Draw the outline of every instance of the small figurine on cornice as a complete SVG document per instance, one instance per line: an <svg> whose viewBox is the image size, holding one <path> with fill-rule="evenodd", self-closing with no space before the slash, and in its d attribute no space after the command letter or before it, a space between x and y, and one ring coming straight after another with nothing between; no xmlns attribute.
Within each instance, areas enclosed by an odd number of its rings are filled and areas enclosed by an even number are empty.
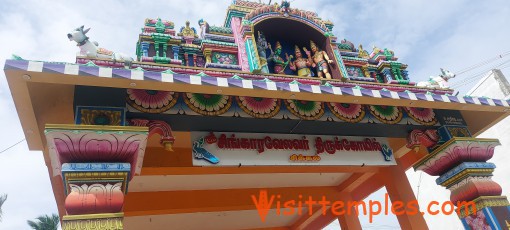
<svg viewBox="0 0 510 230"><path fill-rule="evenodd" d="M363 47L361 43L358 48L358 58L360 58L369 59L369 55L367 51L363 49Z"/></svg>
<svg viewBox="0 0 510 230"><path fill-rule="evenodd" d="M209 24L205 21L202 19L201 18L198 22L198 23L200 27L200 34L199 38L202 39L206 38L205 37L205 34L208 33L209 33Z"/></svg>
<svg viewBox="0 0 510 230"><path fill-rule="evenodd" d="M441 73L439 76L431 76L428 81L420 82L417 83L417 86L422 87L432 88L441 89L449 89L448 82L448 80L453 78L457 75L440 67Z"/></svg>
<svg viewBox="0 0 510 230"><path fill-rule="evenodd" d="M328 66L329 64L333 64L333 62L329 57L325 51L319 50L319 49L313 41L310 41L311 51L312 49L313 55L312 57L309 51L304 47L303 49L307 54L309 58L312 63L312 67L316 68L317 72L319 78L324 78L324 74L326 78L327 79L331 79L331 75L329 72Z"/></svg>
<svg viewBox="0 0 510 230"><path fill-rule="evenodd" d="M285 0L282 0L280 8L280 11L285 17L289 16L290 6L290 2Z"/></svg>
<svg viewBox="0 0 510 230"><path fill-rule="evenodd" d="M268 48L270 49L271 53L268 59L268 60L272 60L274 63L274 73L277 74L283 74L290 61L290 60L285 61L280 57L282 49L282 47L279 41L277 41L275 46L275 50L274 53L270 44L268 44Z"/></svg>
<svg viewBox="0 0 510 230"><path fill-rule="evenodd" d="M307 77L311 77L311 71L309 67L312 66L312 60L308 58L304 58L298 46L295 46L295 53L296 59L295 61L291 61L289 67L291 70L296 71L298 76ZM290 58L286 53L286 58L291 60L294 57L290 56Z"/></svg>
<svg viewBox="0 0 510 230"><path fill-rule="evenodd" d="M82 26L77 28L71 32L66 35L70 41L75 41L80 49L80 55L86 56L90 58L100 58L111 59L116 62L123 62L126 66L130 66L134 59L127 55L120 53L116 53L103 48L99 48L97 42L93 42L89 41L89 37L86 36L90 28L84 30L84 26Z"/></svg>
<svg viewBox="0 0 510 230"><path fill-rule="evenodd" d="M186 21L186 25L185 27L181 27L180 32L181 33L178 33L179 36L195 38L198 38L198 34L197 36L195 28L191 27L190 26L190 22L188 21Z"/></svg>

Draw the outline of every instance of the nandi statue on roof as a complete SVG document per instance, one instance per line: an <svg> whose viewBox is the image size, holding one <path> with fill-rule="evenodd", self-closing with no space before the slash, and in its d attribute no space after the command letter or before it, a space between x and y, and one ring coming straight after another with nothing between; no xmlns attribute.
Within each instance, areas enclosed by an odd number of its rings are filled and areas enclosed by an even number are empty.
<svg viewBox="0 0 510 230"><path fill-rule="evenodd" d="M130 66L134 59L124 54L120 53L116 53L103 48L99 48L97 42L90 42L86 34L90 29L90 28L84 30L84 26L81 26L66 35L70 41L75 41L80 49L80 54L84 56L95 58L95 57L100 58L112 59L118 62L124 62L126 66Z"/></svg>
<svg viewBox="0 0 510 230"><path fill-rule="evenodd" d="M438 76L431 76L428 81L420 82L418 82L417 86L421 87L434 88L440 88L447 89L449 88L448 84L448 80L457 76L453 73L449 71L442 68L440 68L441 72L442 73Z"/></svg>

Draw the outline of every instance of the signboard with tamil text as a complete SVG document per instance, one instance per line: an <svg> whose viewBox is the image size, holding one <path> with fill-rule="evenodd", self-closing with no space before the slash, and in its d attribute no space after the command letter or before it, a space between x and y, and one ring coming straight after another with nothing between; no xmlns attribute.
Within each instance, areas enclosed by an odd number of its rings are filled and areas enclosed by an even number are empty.
<svg viewBox="0 0 510 230"><path fill-rule="evenodd" d="M291 134L238 133L219 132L191 132L192 141L193 165L198 166L236 166L243 165L247 166L266 165L346 165L396 165L393 153L386 138L364 137L336 136L303 135Z"/></svg>

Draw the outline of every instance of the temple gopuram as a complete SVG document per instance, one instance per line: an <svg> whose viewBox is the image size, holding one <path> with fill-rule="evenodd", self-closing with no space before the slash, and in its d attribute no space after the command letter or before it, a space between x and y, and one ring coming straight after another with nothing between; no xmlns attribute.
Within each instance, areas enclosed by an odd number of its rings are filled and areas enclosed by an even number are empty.
<svg viewBox="0 0 510 230"><path fill-rule="evenodd" d="M508 229L510 221L510 205L499 184L491 179L496 164L488 162L500 142L496 139L484 139L475 137L510 114L510 101L486 98L455 95L446 82L455 75L447 70L425 82L415 82L404 64L391 49L374 47L367 49L332 33L333 23L310 11L293 8L288 0L271 4L236 0L228 7L223 26L213 26L203 19L177 27L167 19L149 18L144 21L136 45L136 54L128 55L102 48L87 35L90 28L81 26L64 35L79 49L74 63L34 61L15 56L5 62L4 69L30 150L43 151L64 230L91 229L320 229L337 220L343 229L361 229L360 221L352 206L338 207L339 202L360 202L384 186L392 202L416 203L414 207L424 211L428 204L418 204L405 172L412 167L436 178L437 184L451 191L451 201L465 229ZM402 229L429 229L422 215L402 211L395 215Z"/></svg>

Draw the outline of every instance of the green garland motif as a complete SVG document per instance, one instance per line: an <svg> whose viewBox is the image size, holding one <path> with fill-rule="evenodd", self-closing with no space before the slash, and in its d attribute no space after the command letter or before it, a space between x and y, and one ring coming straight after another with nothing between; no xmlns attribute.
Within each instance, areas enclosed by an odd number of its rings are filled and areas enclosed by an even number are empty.
<svg viewBox="0 0 510 230"><path fill-rule="evenodd" d="M223 114L229 110L232 104L232 99L230 96L213 94L185 93L184 101L190 109L199 114L207 116L217 116Z"/></svg>
<svg viewBox="0 0 510 230"><path fill-rule="evenodd" d="M324 104L321 102L308 101L294 100L285 100L285 104L286 104L288 110L294 115L304 120L316 120L320 118L324 115L325 112L324 108Z"/></svg>
<svg viewBox="0 0 510 230"><path fill-rule="evenodd" d="M378 120L383 123L388 124L395 124L399 123L402 119L403 115L403 113L400 107L390 106L370 105L369 108L371 114Z"/></svg>

